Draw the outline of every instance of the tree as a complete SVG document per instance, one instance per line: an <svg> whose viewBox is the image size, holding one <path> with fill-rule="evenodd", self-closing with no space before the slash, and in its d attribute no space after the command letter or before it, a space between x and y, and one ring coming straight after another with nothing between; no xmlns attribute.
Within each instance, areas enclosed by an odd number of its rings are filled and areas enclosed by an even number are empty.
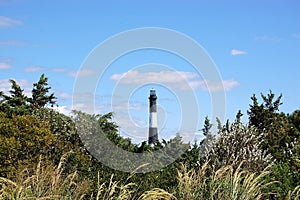
<svg viewBox="0 0 300 200"><path fill-rule="evenodd" d="M260 94L263 101L260 105L255 95L251 96L253 103L250 108L247 112L249 116L249 125L257 128L260 132L264 132L264 141L262 144L262 148L272 154L273 157L278 161L282 161L286 159L289 159L286 155L287 152L289 152L289 146L294 139L291 133L289 122L287 116L283 113L279 111L279 106L282 105L281 99L282 95L280 94L275 100L275 93L274 95L271 90L267 96Z"/></svg>
<svg viewBox="0 0 300 200"><path fill-rule="evenodd" d="M295 131L300 132L300 110L298 110L294 111L291 115L288 115L289 120L295 130Z"/></svg>
<svg viewBox="0 0 300 200"><path fill-rule="evenodd" d="M43 74L42 74L38 82L33 84L32 95L32 96L29 100L29 101L34 108L41 108L45 107L45 105L49 103L52 107L56 103L54 93L50 93L52 94L48 95L49 90L50 92L51 87L48 86L48 78Z"/></svg>
<svg viewBox="0 0 300 200"><path fill-rule="evenodd" d="M41 122L34 116L30 116L26 115L22 116L16 116L14 115L10 118L7 117L5 113L0 113L0 175L5 177L9 175L14 173L22 167L34 166L38 162L40 154L45 157L49 156L49 152L51 151L51 146L54 142L54 138L47 124Z"/></svg>
<svg viewBox="0 0 300 200"><path fill-rule="evenodd" d="M237 123L241 123L241 118L243 115L240 109L236 115L236 121Z"/></svg>
<svg viewBox="0 0 300 200"><path fill-rule="evenodd" d="M212 125L210 122L210 121L206 115L206 117L204 123L204 128L202 128L203 134L205 136L209 136L207 135L211 134L210 129L211 131Z"/></svg>
<svg viewBox="0 0 300 200"><path fill-rule="evenodd" d="M281 104L282 106L281 97L282 99L282 94L279 95L276 100L274 100L275 94L270 90L268 95L266 96L262 94L261 93L261 97L263 101L263 103L259 104L255 94L250 98L253 102L253 103L250 107L249 111L247 111L247 112L249 116L249 124L254 126L261 130L266 129L272 129L273 127L271 126L275 117L278 115L279 107Z"/></svg>
<svg viewBox="0 0 300 200"><path fill-rule="evenodd" d="M32 114L44 124L48 124L50 130L54 138L54 142L52 144L49 158L53 164L57 165L63 155L69 152L73 152L68 158L68 165L66 166L66 170L71 171L75 169L83 173L87 173L91 165L91 157L84 146L78 134L75 129L75 124L73 120L69 117L52 109L48 108L37 109L33 110Z"/></svg>
<svg viewBox="0 0 300 200"><path fill-rule="evenodd" d="M16 114L23 114L27 113L28 106L27 103L28 98L24 93L24 89L21 89L20 85L17 84L16 81L11 79L12 80L9 80L12 85L11 84L11 88L9 91L10 95L5 95L1 90L0 95L1 100L0 102L0 106L1 110L5 112L10 115L13 113Z"/></svg>
<svg viewBox="0 0 300 200"><path fill-rule="evenodd" d="M4 96L4 97L7 101L7 102L10 106L14 108L20 106L24 106L26 104L27 98L24 94L24 90L17 84L15 80L10 80L12 87L10 91L11 96Z"/></svg>
<svg viewBox="0 0 300 200"><path fill-rule="evenodd" d="M206 137L200 142L201 151L200 152L200 157L206 157L206 156L211 149L213 144L215 140L215 136L211 133L212 123L211 125L210 121L206 115L206 117L204 123L204 128L200 129L203 131L203 135Z"/></svg>
<svg viewBox="0 0 300 200"><path fill-rule="evenodd" d="M271 180L280 180L279 190L275 189L280 192L280 200L284 197L288 191L300 184L300 176L299 172L300 164L300 140L298 128L298 123L300 120L297 110L291 115L286 115L285 113L279 112L279 106L282 105L281 99L282 95L280 94L276 99L271 90L267 96L261 94L262 100L260 104L254 94L251 98L253 102L248 112L249 118L249 123L252 127L256 127L259 131L263 133L263 142L261 143L261 147L272 155L275 161L275 165L271 168L273 172Z"/></svg>
<svg viewBox="0 0 300 200"><path fill-rule="evenodd" d="M6 96L3 91L0 91L0 110L4 112L6 112L7 109L9 109L9 107L6 103L6 97L5 99Z"/></svg>

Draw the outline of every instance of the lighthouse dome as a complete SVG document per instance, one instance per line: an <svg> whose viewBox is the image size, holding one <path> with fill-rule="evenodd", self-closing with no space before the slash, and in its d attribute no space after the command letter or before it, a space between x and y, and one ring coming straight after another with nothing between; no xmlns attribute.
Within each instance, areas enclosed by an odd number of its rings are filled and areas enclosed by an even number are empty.
<svg viewBox="0 0 300 200"><path fill-rule="evenodd" d="M156 92L154 88L153 87L150 91L150 95L156 95Z"/></svg>

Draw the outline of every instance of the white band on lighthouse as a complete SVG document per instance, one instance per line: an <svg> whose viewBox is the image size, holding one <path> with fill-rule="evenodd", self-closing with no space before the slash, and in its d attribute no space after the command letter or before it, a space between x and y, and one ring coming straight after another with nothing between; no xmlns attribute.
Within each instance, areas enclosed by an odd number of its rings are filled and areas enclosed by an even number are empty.
<svg viewBox="0 0 300 200"><path fill-rule="evenodd" d="M150 116L149 125L150 128L157 128L157 112L150 112Z"/></svg>

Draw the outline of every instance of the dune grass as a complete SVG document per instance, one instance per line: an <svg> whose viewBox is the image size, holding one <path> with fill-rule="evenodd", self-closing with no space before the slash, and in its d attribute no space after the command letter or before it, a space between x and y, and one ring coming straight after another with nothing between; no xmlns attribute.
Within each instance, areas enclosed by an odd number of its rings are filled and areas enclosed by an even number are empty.
<svg viewBox="0 0 300 200"><path fill-rule="evenodd" d="M6 178L0 177L0 199L10 200L33 199L43 200L46 199L83 199L88 192L91 184L91 182L87 180L87 181L84 180L78 181L78 174L76 171L72 173L68 174L64 174L64 166L66 161L69 154L65 154L60 160L58 166L42 166L40 161L37 166L35 172L31 175L30 171L26 169L22 171L19 175L14 181Z"/></svg>
<svg viewBox="0 0 300 200"><path fill-rule="evenodd" d="M263 199L269 194L264 192L264 189L275 182L270 182L268 183L264 182L263 177L270 173L267 168L258 174L247 171L242 169L242 163L235 169L232 165L224 166L219 169L213 171L209 166L207 161L204 165L196 171L195 169L187 170L186 166L182 165L178 172L178 179L179 183L177 188L175 192L180 199L191 200L211 199L212 200L218 199L233 200L246 200Z"/></svg>
<svg viewBox="0 0 300 200"><path fill-rule="evenodd" d="M160 188L154 188L144 192L138 191L136 183L129 183L125 184L115 180L113 174L107 182L100 182L100 172L98 172L98 182L94 187L92 181L88 180L80 180L77 171L70 173L65 173L64 167L66 163L69 154L65 154L61 159L57 166L47 166L41 162L38 163L34 173L30 173L30 170L23 170L14 180L0 177L0 199L7 200L36 199L35 200L57 199L64 200L68 199L76 200L85 199L108 200L129 200L133 199L138 200L216 200L220 199L229 200L253 200L268 199L270 192L267 191L268 186L276 183L276 181L270 182L266 182L264 177L271 173L268 167L262 171L256 173L248 171L242 168L242 163L236 167L232 165L224 166L218 169L213 169L207 162L197 169L188 169L183 163L178 170L177 179L178 177L178 185L175 185L172 191L166 191ZM285 199L288 200L300 200L300 185L293 190L289 192ZM91 188L97 189L92 191Z"/></svg>

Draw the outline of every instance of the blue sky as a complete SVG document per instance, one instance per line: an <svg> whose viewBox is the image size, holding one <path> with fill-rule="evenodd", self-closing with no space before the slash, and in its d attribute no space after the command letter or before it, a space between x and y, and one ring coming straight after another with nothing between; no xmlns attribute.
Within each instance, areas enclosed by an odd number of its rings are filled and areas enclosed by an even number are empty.
<svg viewBox="0 0 300 200"><path fill-rule="evenodd" d="M300 1L294 1L176 1L98 1L94 0L80 1L41 1L19 0L0 0L0 89L7 92L9 88L8 79L15 79L24 88L26 93L30 93L32 83L37 81L41 74L45 73L58 99L59 110L66 113L72 108L72 95L77 75L88 78L93 75L92 71L80 71L82 64L96 46L112 36L128 30L146 27L158 27L174 30L191 38L203 47L214 62L221 76L226 96L226 118L232 120L239 109L245 114L242 120L247 121L246 112L251 102L250 97L254 94L267 93L269 89L278 94L283 93L283 104L280 111L288 113L300 108L300 78ZM112 64L101 78L95 92L96 100L96 112L103 113L114 111L117 123L121 126L120 132L138 142L144 140L147 136L149 88L155 87L158 93L160 138L169 138L178 132L182 116L180 95L175 94L176 89L183 88L181 76L191 85L198 102L199 116L197 130L191 129L182 130L183 132L196 133L201 128L205 116L212 117L211 95L219 90L218 87L205 87L205 80L193 68L189 63L175 55L157 50L147 49L130 53L121 57ZM118 87L128 88L133 81L138 86L126 101L118 101ZM155 63L167 66L178 72L179 78L171 71L166 71L144 65ZM144 84L143 80L153 81L153 84ZM163 81L163 84L156 81L155 77Z"/></svg>

